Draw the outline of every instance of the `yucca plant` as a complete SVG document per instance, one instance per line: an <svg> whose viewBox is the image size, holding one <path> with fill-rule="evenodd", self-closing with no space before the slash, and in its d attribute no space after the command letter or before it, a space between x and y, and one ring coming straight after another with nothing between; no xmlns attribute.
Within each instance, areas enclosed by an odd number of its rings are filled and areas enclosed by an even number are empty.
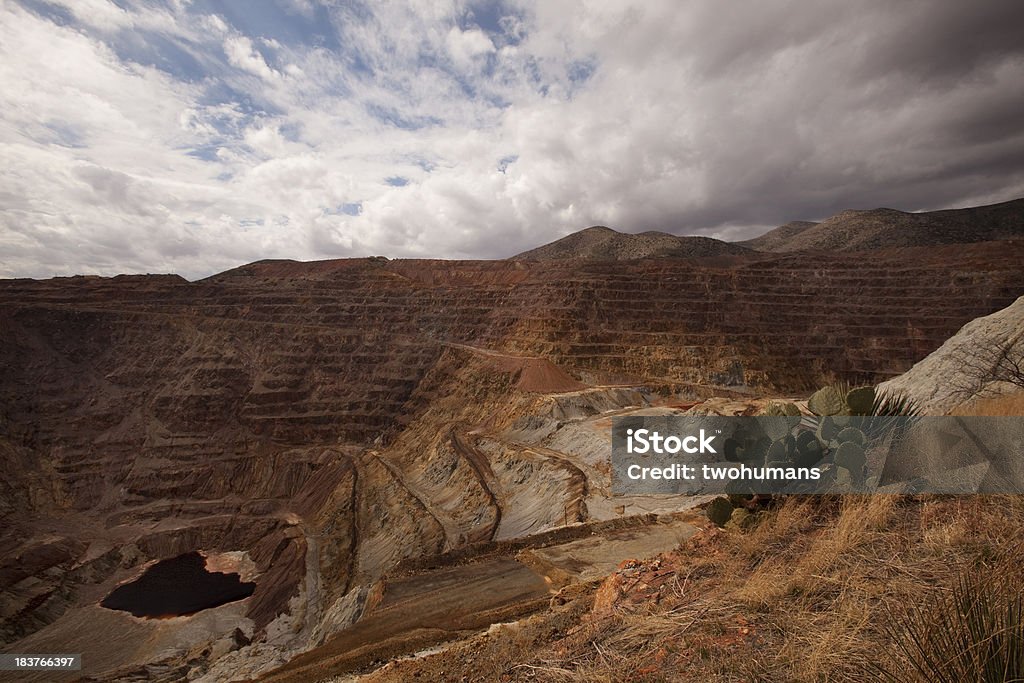
<svg viewBox="0 0 1024 683"><path fill-rule="evenodd" d="M921 415L920 406L910 397L902 393L882 392L871 386L851 386L848 382L841 381L824 387L811 396L808 402L809 409L818 416L815 426L822 418L830 416L851 416L857 418L857 426L871 442L883 437L893 429L904 431Z"/></svg>
<svg viewBox="0 0 1024 683"><path fill-rule="evenodd" d="M915 417L920 416L921 412L920 408L916 402L904 393L892 393L878 392L876 396L870 413L872 416Z"/></svg>
<svg viewBox="0 0 1024 683"><path fill-rule="evenodd" d="M1024 683L1024 598L1019 588L1004 578L989 578L990 574L980 578L975 575L964 575L950 594L936 597L911 610L904 618L895 620L886 630L893 648L888 661L878 664L871 670L872 678L889 683L915 681L934 683Z"/></svg>

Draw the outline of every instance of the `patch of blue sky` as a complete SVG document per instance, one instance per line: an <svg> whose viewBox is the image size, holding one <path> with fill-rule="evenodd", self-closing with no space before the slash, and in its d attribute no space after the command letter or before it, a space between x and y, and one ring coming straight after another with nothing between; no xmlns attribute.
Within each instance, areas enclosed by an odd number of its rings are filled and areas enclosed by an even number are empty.
<svg viewBox="0 0 1024 683"><path fill-rule="evenodd" d="M569 98L573 98L577 93L586 88L596 72L598 68L598 63L596 59L589 59L572 61L566 65L567 91Z"/></svg>
<svg viewBox="0 0 1024 683"><path fill-rule="evenodd" d="M499 62L495 53L490 53L482 56L483 60L481 71L482 75L489 79L493 77Z"/></svg>
<svg viewBox="0 0 1024 683"><path fill-rule="evenodd" d="M357 50L350 50L340 55L339 55L351 73L359 77L370 76L374 75L374 69L361 52Z"/></svg>
<svg viewBox="0 0 1024 683"><path fill-rule="evenodd" d="M325 208L322 212L326 215L338 215L359 216L362 212L363 207L362 202L347 202L341 204L334 208Z"/></svg>
<svg viewBox="0 0 1024 683"><path fill-rule="evenodd" d="M364 49L365 33L370 27L380 39L386 39L387 34L383 27L379 26L373 8L367 4L350 0L345 0L331 8L331 21L336 39L336 45L326 46L341 63L345 64L349 75L361 78L377 76L376 59L371 48Z"/></svg>
<svg viewBox="0 0 1024 683"><path fill-rule="evenodd" d="M522 72L526 77L527 82L532 86L539 91L544 84L542 73L539 63L535 56L529 55L524 61L522 67Z"/></svg>
<svg viewBox="0 0 1024 683"><path fill-rule="evenodd" d="M497 71L497 59L494 54L480 55L480 72L471 74L463 72L451 64L430 60L432 65L436 65L459 89L466 99L477 101L485 101L493 107L503 108L511 103L488 89ZM425 60L421 60L421 67L425 65Z"/></svg>
<svg viewBox="0 0 1024 683"><path fill-rule="evenodd" d="M498 48L507 45L517 45L522 42L524 35L513 27L524 25L524 16L510 5L500 0L482 0L469 3L465 12L458 18L457 25L463 30L476 27L486 32Z"/></svg>
<svg viewBox="0 0 1024 683"><path fill-rule="evenodd" d="M301 142L302 138L302 123L295 121L283 121L278 127L279 134L286 140L290 142Z"/></svg>
<svg viewBox="0 0 1024 683"><path fill-rule="evenodd" d="M385 183L390 186L395 187L403 187L409 184L409 179L401 176L392 176L384 179Z"/></svg>
<svg viewBox="0 0 1024 683"><path fill-rule="evenodd" d="M425 49L421 49L417 56L415 67L419 70L428 69L436 69L447 73L450 69L448 64L431 51Z"/></svg>
<svg viewBox="0 0 1024 683"><path fill-rule="evenodd" d="M500 173L505 173L510 165L514 164L518 159L520 155L514 154L516 155L510 155L503 157L498 161L497 168Z"/></svg>
<svg viewBox="0 0 1024 683"><path fill-rule="evenodd" d="M264 100L257 101L248 93L239 90L224 80L214 79L207 82L204 92L198 99L198 105L215 105L228 104L233 105L246 121L260 118L280 115L284 113L280 108Z"/></svg>
<svg viewBox="0 0 1024 683"><path fill-rule="evenodd" d="M121 60L154 67L182 81L198 83L209 76L211 63L200 61L191 50L174 38L170 38L155 31L133 29L120 32L117 41L112 41L110 46Z"/></svg>
<svg viewBox="0 0 1024 683"><path fill-rule="evenodd" d="M513 105L513 101L497 93L489 93L484 96L486 102L493 107L500 109L505 109L510 107Z"/></svg>
<svg viewBox="0 0 1024 683"><path fill-rule="evenodd" d="M597 70L597 60L592 58L585 60L578 60L571 62L567 65L567 76L571 82L576 86L581 86L589 80Z"/></svg>
<svg viewBox="0 0 1024 683"><path fill-rule="evenodd" d="M48 3L42 0L21 0L20 4L26 9L40 17L44 18L60 26L77 26L78 23L74 17L70 9Z"/></svg>
<svg viewBox="0 0 1024 683"><path fill-rule="evenodd" d="M203 145L189 149L186 153L189 156L210 162L216 162L220 161L217 153L222 145L218 144L209 144L207 145Z"/></svg>
<svg viewBox="0 0 1024 683"><path fill-rule="evenodd" d="M84 136L81 130L73 123L61 121L50 121L43 124L43 127L51 133L48 140L45 142L63 147L80 149L87 146Z"/></svg>
<svg viewBox="0 0 1024 683"><path fill-rule="evenodd" d="M442 120L433 116L412 116L403 114L393 108L368 102L364 108L372 117L381 122L403 130L418 130L443 124Z"/></svg>
<svg viewBox="0 0 1024 683"><path fill-rule="evenodd" d="M189 11L196 14L216 14L237 30L253 39L266 38L275 40L283 45L298 49L317 46L338 52L342 47L327 7L319 3L310 3L308 14L284 3L246 0L194 0L190 6Z"/></svg>
<svg viewBox="0 0 1024 683"><path fill-rule="evenodd" d="M423 170L428 173L432 172L437 166L437 164L429 159L421 158L414 158L410 161L414 164Z"/></svg>
<svg viewBox="0 0 1024 683"><path fill-rule="evenodd" d="M472 80L463 76L457 72L453 71L449 73L467 99L476 100L480 94L477 86Z"/></svg>
<svg viewBox="0 0 1024 683"><path fill-rule="evenodd" d="M194 52L178 38L165 35L160 32L134 27L117 32L116 40L103 40L121 61L154 67L182 81L195 82L208 76L208 64L204 65L195 55L202 52L197 45ZM77 30L90 35L102 34L96 28L77 19L69 9L49 4L43 0L21 0L24 7L57 25L73 27ZM118 1L117 5L125 9L132 9L125 3Z"/></svg>

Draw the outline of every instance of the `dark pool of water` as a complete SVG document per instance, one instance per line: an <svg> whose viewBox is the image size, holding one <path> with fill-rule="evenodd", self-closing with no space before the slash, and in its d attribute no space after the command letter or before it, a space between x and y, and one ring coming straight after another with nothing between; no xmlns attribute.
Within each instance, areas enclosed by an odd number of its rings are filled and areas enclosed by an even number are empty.
<svg viewBox="0 0 1024 683"><path fill-rule="evenodd" d="M252 582L241 582L239 574L211 572L206 569L204 556L197 552L190 552L155 564L136 580L115 589L100 604L106 608L130 612L135 616L156 618L187 615L248 597L253 594L256 584Z"/></svg>

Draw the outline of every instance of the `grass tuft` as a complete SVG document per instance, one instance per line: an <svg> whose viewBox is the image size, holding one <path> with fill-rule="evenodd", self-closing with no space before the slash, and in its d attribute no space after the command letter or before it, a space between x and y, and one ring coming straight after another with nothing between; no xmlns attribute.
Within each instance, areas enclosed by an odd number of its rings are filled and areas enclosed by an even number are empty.
<svg viewBox="0 0 1024 683"><path fill-rule="evenodd" d="M890 624L888 630L892 645L889 660L874 667L875 679L891 683L915 681L941 683L959 683L965 681L984 683L1024 682L1024 599L1015 582L1012 586L1006 574L970 573L962 575L950 594L938 593Z"/></svg>

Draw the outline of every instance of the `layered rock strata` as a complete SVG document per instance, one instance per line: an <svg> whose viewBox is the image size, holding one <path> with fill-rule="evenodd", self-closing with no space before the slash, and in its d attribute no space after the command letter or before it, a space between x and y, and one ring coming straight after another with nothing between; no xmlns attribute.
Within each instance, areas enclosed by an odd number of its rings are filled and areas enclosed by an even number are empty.
<svg viewBox="0 0 1024 683"><path fill-rule="evenodd" d="M8 647L54 649L80 644L107 677L142 671L151 679L195 673L228 650L266 644L277 658L315 645L356 620L373 601L375 585L402 562L623 514L605 496L608 472L600 457L602 426L585 422L603 412L645 405L657 396L796 392L837 376L874 382L904 372L968 321L1008 305L1024 291L1024 244L1008 242L820 256L756 254L614 262L474 262L353 260L312 263L260 262L193 283L171 276L0 281L0 511L7 523L0 532L0 638ZM136 579L154 562L191 552L238 558L257 586L251 598L157 624L98 606L117 585ZM80 642L87 623L95 623L103 638Z"/></svg>

